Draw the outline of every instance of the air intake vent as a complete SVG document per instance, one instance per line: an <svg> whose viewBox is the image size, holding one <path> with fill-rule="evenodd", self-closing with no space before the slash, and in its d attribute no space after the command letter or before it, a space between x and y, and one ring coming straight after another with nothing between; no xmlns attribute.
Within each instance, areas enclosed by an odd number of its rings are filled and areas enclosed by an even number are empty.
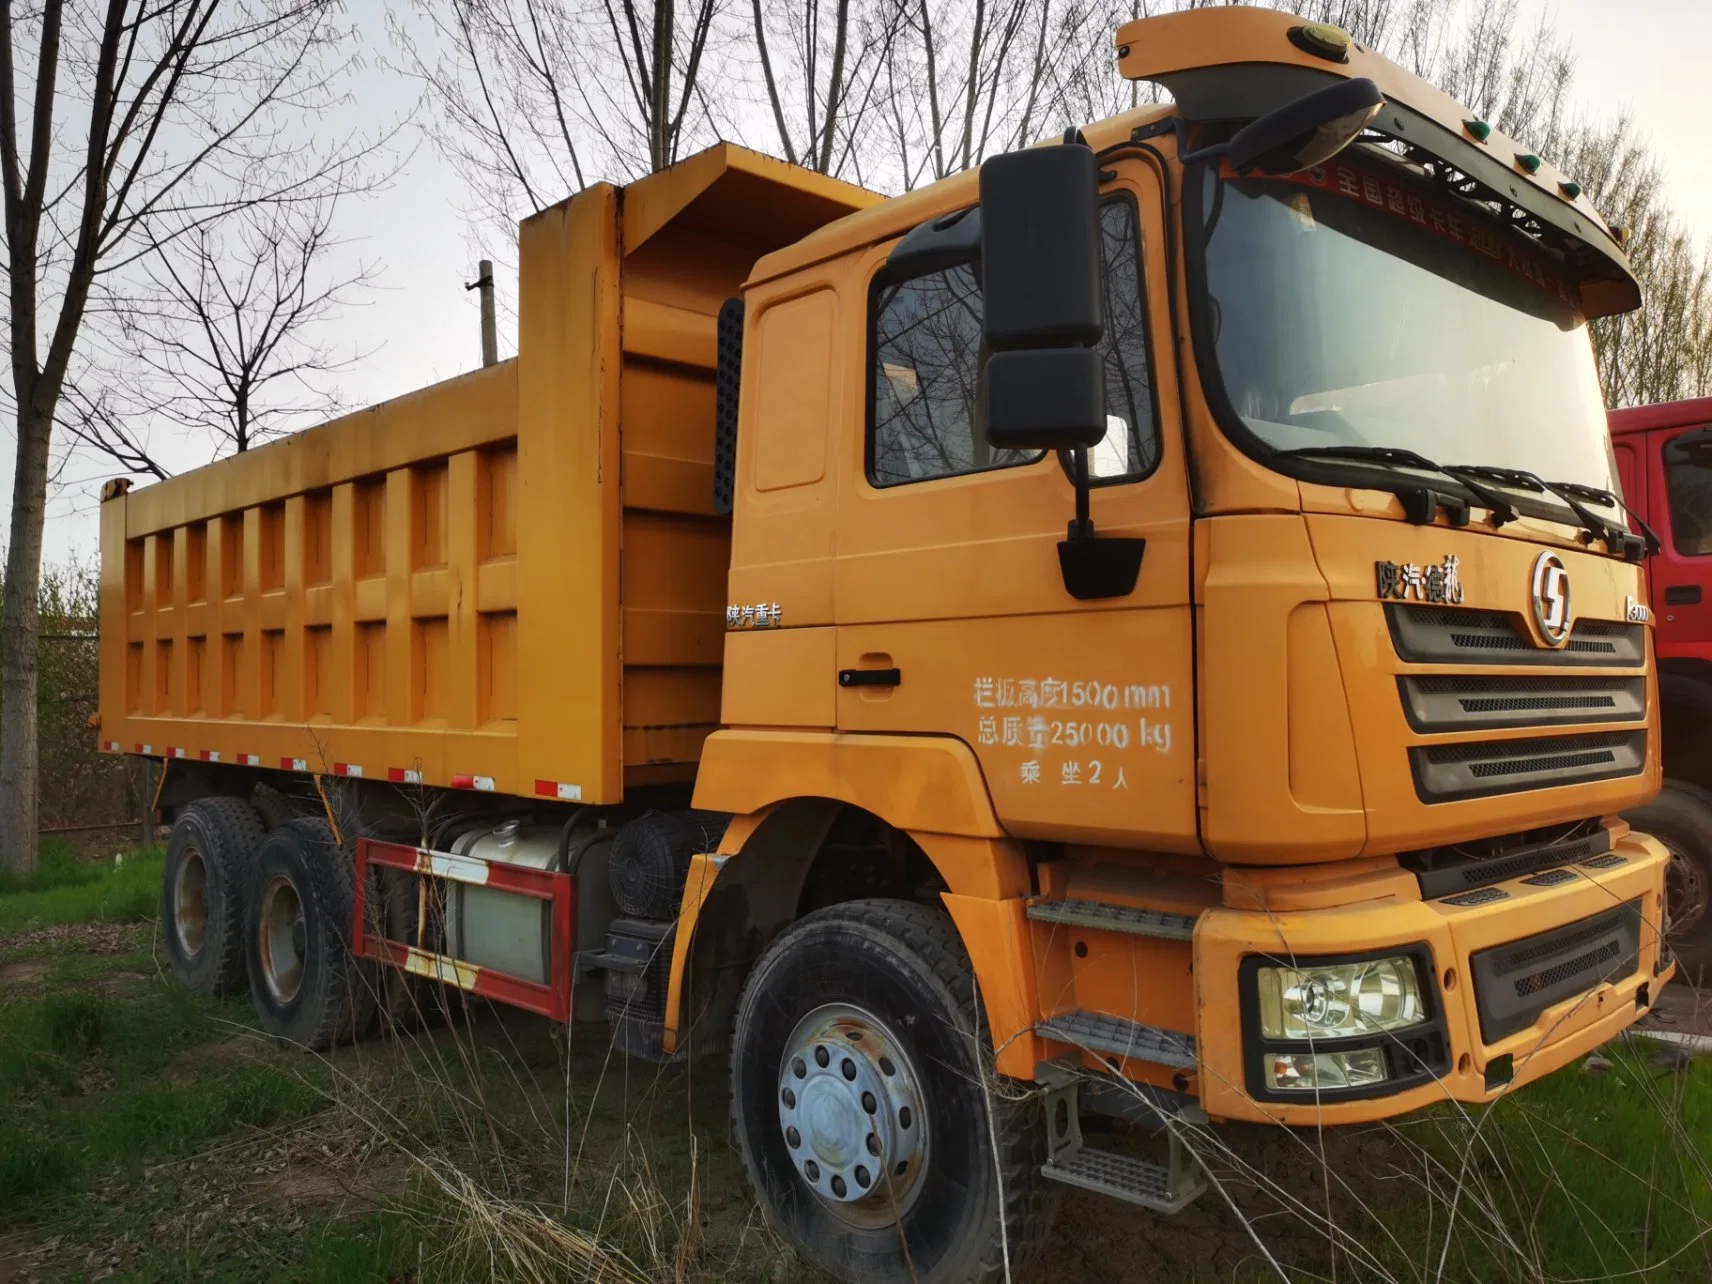
<svg viewBox="0 0 1712 1284"><path fill-rule="evenodd" d="M1406 662L1449 665L1476 664L1639 667L1645 658L1645 627L1615 621L1581 620L1574 624L1568 644L1560 650L1537 646L1519 614L1456 608L1419 607L1389 602L1384 609L1398 656Z"/></svg>
<svg viewBox="0 0 1712 1284"><path fill-rule="evenodd" d="M1646 732L1632 731L1473 742L1413 748L1410 753L1418 797L1430 803L1591 782L1641 773L1646 759Z"/></svg>
<svg viewBox="0 0 1712 1284"><path fill-rule="evenodd" d="M1606 722L1638 721L1646 716L1644 678L1589 676L1485 676L1453 674L1398 677L1398 685L1405 715L1414 731L1426 733L1523 728Z"/></svg>
<svg viewBox="0 0 1712 1284"><path fill-rule="evenodd" d="M1604 982L1616 981L1633 974L1639 962L1640 906L1636 900L1589 918L1531 937L1471 955L1470 961L1482 1036L1488 1045L1529 1026L1549 1007Z"/></svg>

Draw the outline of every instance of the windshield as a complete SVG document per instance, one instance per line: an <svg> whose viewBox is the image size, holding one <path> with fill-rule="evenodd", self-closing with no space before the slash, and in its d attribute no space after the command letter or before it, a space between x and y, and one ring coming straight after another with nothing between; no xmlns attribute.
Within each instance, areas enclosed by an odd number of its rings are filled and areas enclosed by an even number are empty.
<svg viewBox="0 0 1712 1284"><path fill-rule="evenodd" d="M1617 490L1603 403L1585 320L1575 306L1576 288L1553 273L1550 259L1528 239L1395 165L1343 159L1290 178L1237 178L1206 169L1200 184L1207 308L1203 321L1230 406L1251 433L1273 449L1373 446L1406 448L1441 464L1491 466L1531 471L1546 479Z"/></svg>

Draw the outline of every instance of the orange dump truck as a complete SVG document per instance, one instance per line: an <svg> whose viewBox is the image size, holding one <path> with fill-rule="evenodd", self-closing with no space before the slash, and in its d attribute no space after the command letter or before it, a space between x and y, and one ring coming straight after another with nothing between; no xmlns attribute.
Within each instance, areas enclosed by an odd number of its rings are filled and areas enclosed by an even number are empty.
<svg viewBox="0 0 1712 1284"><path fill-rule="evenodd" d="M732 1120L762 1208L801 1251L848 1280L992 1281L1038 1238L1044 1192L1064 1182L1173 1212L1202 1189L1182 1120L1360 1123L1446 1101L1485 1102L1583 1055L1645 1014L1673 969L1660 934L1666 852L1617 818L1660 787L1649 611L1613 474L1587 322L1639 304L1618 235L1552 165L1333 28L1222 6L1132 23L1117 32L1117 70L1172 97L891 200L725 145L621 189L598 184L521 225L517 358L142 490L111 483L103 507L101 733L106 749L164 761L166 941L181 977L208 990L248 986L267 1028L311 1046L363 1035L416 994L412 975L564 1020L607 1019L627 1054L661 1058L730 1051ZM1153 1158L1084 1146L1078 1118L1100 1110L1159 1118L1172 1142Z"/></svg>

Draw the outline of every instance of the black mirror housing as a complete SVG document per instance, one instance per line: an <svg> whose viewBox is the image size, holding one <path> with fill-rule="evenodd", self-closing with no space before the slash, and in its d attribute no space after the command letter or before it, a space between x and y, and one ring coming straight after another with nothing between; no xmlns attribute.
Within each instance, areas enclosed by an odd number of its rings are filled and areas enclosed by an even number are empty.
<svg viewBox="0 0 1712 1284"><path fill-rule="evenodd" d="M981 375L986 384L987 437L995 449L1060 450L1095 444L1105 435L1103 371L1095 348L1104 331L1097 161L1091 149L1079 141L994 156L981 166L979 207L985 343L990 354Z"/></svg>
<svg viewBox="0 0 1712 1284"><path fill-rule="evenodd" d="M1300 172L1326 161L1350 144L1384 105L1383 95L1371 79L1353 77L1309 94L1263 115L1237 131L1228 144L1227 159L1232 169L1239 173L1251 170L1277 175Z"/></svg>
<svg viewBox="0 0 1712 1284"><path fill-rule="evenodd" d="M1098 164L1090 147L1074 143L999 154L982 164L979 175L981 252L985 335L991 351L1038 347L1087 346L1097 343L1103 334L1098 205Z"/></svg>
<svg viewBox="0 0 1712 1284"><path fill-rule="evenodd" d="M987 362L987 437L993 448L1017 450L1065 450L1096 445L1105 437L1106 419L1102 362L1097 348L1039 348L993 353Z"/></svg>

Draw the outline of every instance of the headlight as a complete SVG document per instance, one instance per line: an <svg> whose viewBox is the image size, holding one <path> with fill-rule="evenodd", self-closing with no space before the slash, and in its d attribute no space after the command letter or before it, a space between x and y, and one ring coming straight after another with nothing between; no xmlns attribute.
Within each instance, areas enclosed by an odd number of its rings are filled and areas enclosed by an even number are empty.
<svg viewBox="0 0 1712 1284"><path fill-rule="evenodd" d="M1350 1038L1402 1029L1419 1024L1426 1016L1415 962L1407 956L1309 967L1260 967L1257 978L1261 1034L1268 1040L1312 1040Z"/></svg>
<svg viewBox="0 0 1712 1284"><path fill-rule="evenodd" d="M1389 1074L1383 1050L1376 1048L1327 1053L1302 1053L1280 1052L1267 1054L1265 1063L1267 1087L1277 1090L1319 1091L1364 1087L1384 1083Z"/></svg>

